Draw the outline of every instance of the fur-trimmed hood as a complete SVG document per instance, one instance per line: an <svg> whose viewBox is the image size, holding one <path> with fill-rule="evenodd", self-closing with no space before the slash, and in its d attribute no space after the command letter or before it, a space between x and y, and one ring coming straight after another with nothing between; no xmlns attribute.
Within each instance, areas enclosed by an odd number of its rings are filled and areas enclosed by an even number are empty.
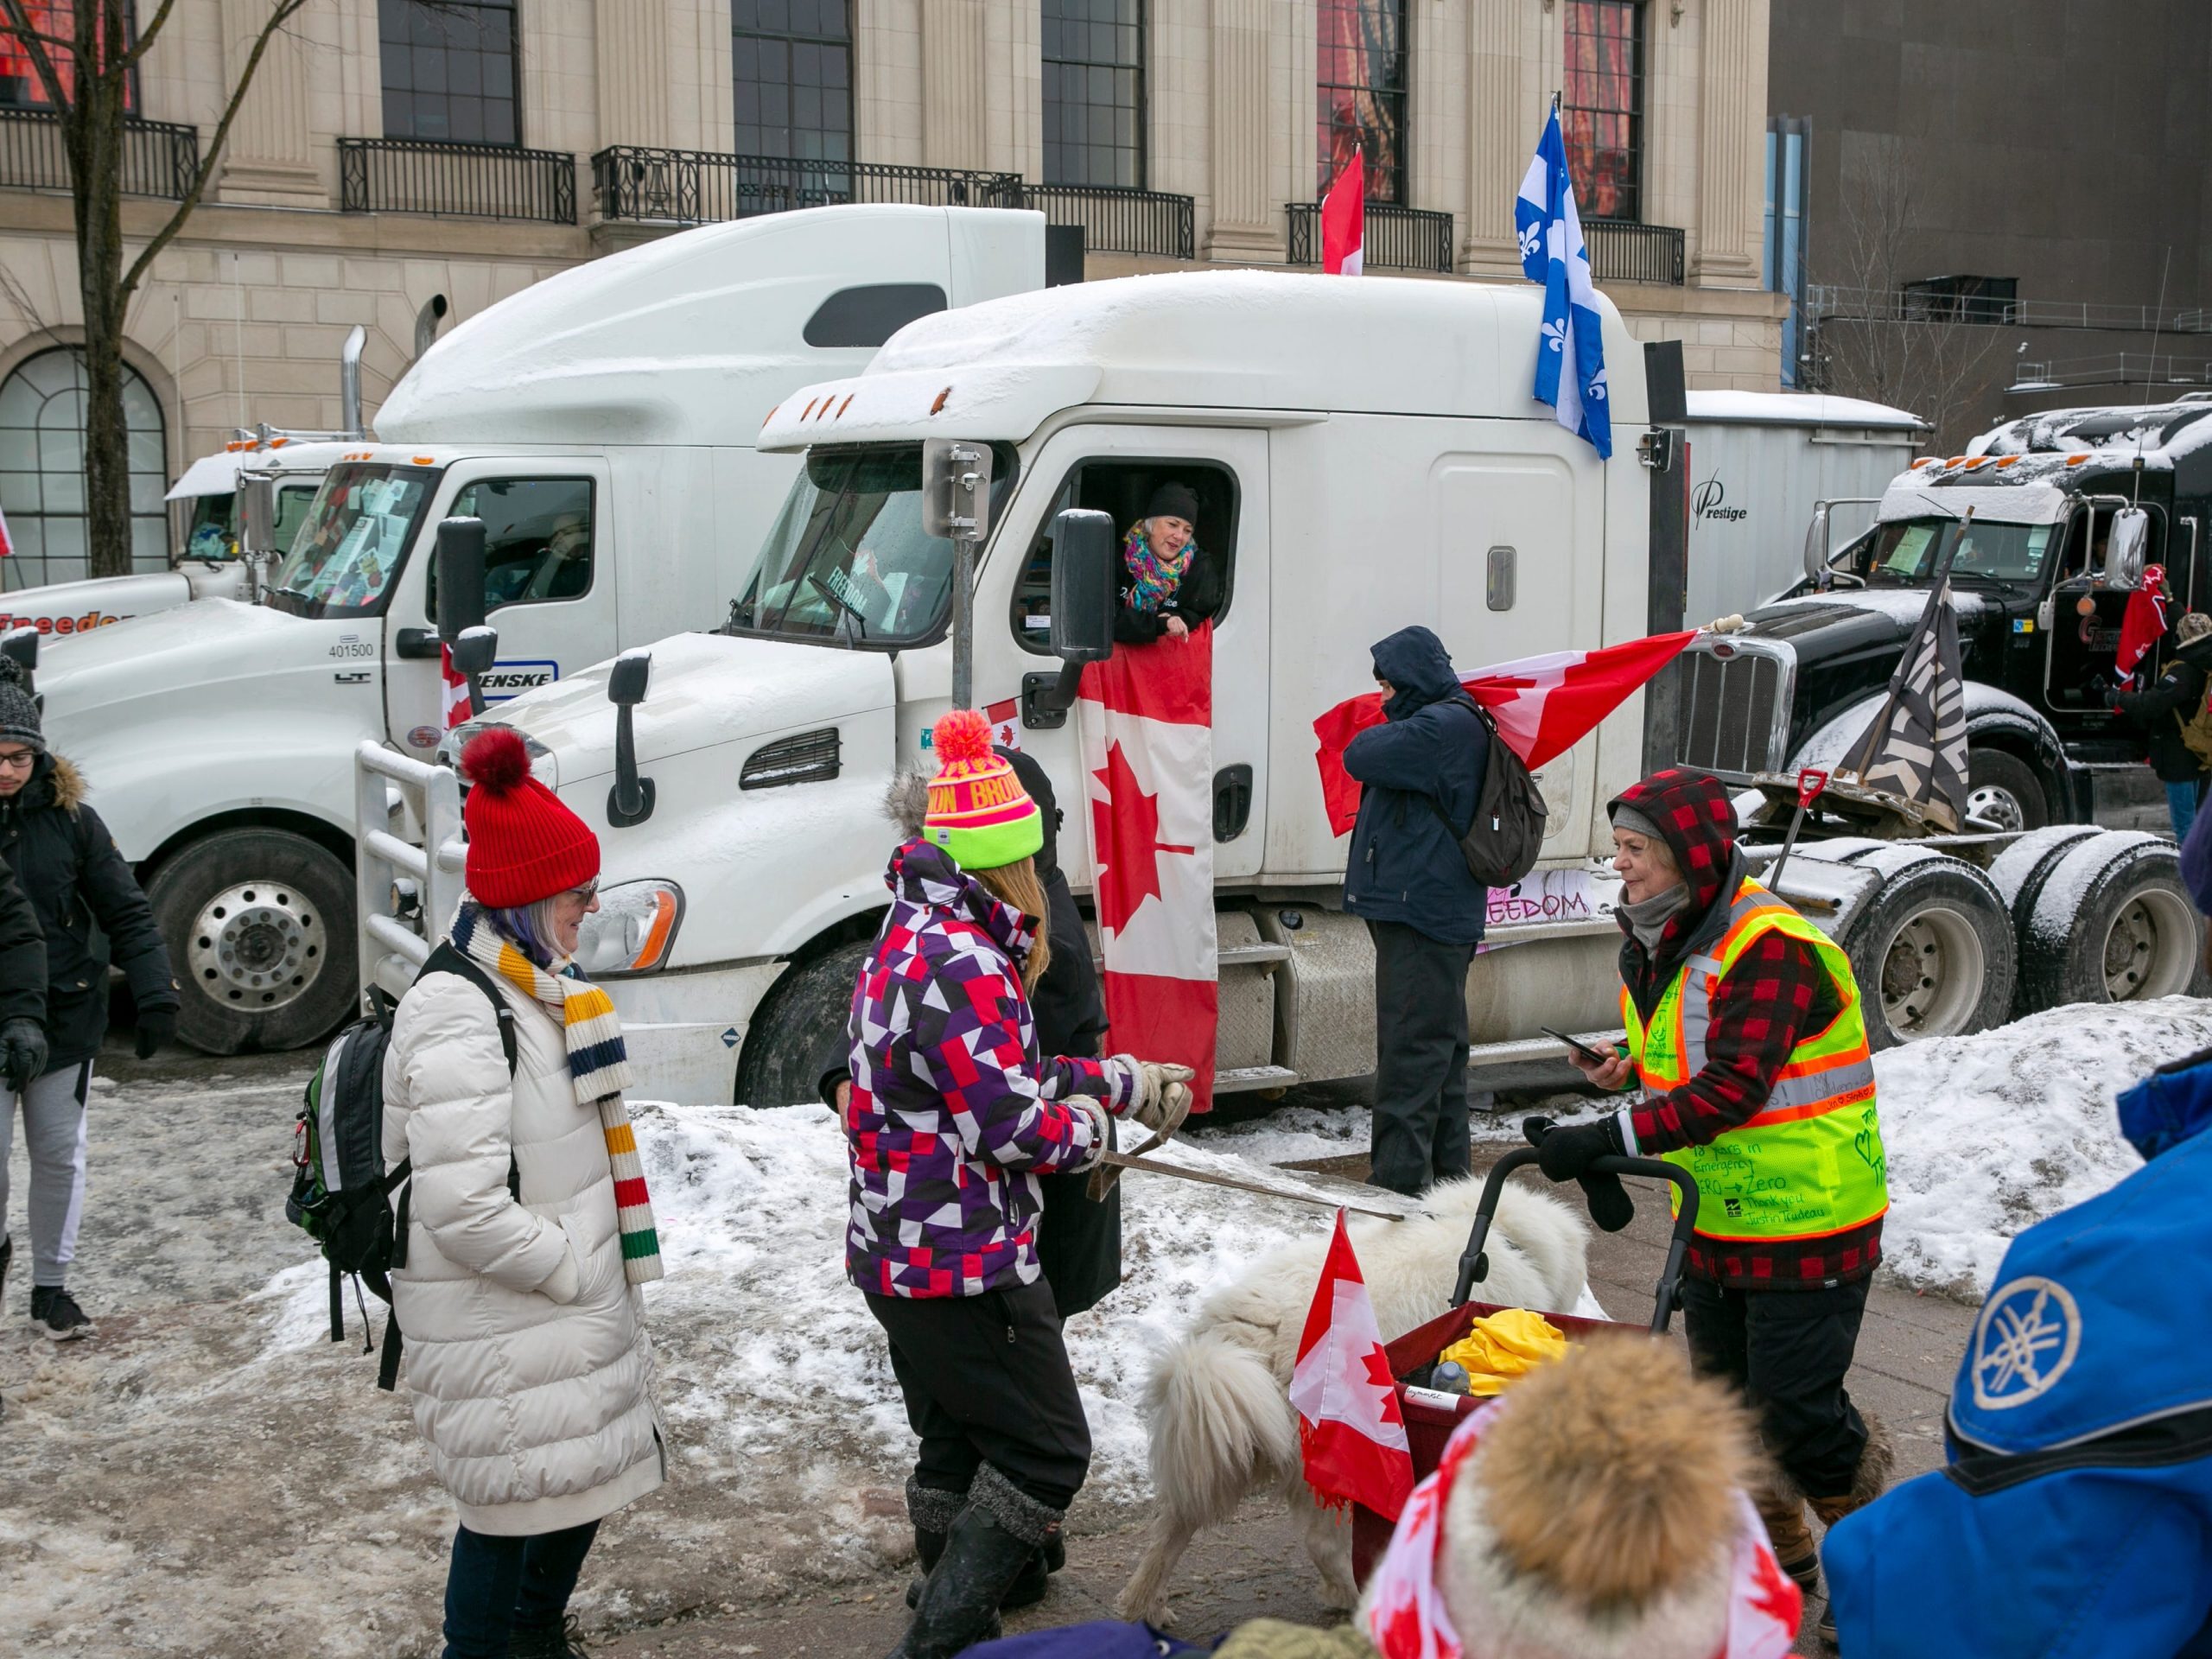
<svg viewBox="0 0 2212 1659"><path fill-rule="evenodd" d="M87 798L88 788L85 777L67 757L49 751L40 755L34 766L31 779L18 794L16 801L22 810L34 810L53 806L74 815Z"/></svg>

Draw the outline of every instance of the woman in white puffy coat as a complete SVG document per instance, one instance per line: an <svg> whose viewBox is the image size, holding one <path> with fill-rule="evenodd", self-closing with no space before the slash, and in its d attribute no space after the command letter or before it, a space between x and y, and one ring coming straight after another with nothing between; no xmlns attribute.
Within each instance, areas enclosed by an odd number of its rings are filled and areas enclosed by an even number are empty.
<svg viewBox="0 0 2212 1659"><path fill-rule="evenodd" d="M660 1485L665 1464L651 1392L652 1363L635 1284L658 1274L658 1246L619 1089L625 1075L619 1025L602 993L566 972L583 917L596 907L597 839L530 774L519 739L503 730L477 738L467 749L469 893L450 938L399 1005L385 1065L384 1158L412 1160L405 1265L391 1275L416 1424L460 1514L446 1592L446 1659L569 1656L563 1615L600 1520ZM515 1063L511 1077L493 995L512 1017Z"/></svg>

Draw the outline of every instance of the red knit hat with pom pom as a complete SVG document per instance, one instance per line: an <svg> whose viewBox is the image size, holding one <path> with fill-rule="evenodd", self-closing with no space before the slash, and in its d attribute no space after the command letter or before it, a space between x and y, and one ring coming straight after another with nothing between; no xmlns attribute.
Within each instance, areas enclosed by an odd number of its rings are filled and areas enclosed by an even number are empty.
<svg viewBox="0 0 2212 1659"><path fill-rule="evenodd" d="M468 892L481 904L496 909L522 906L585 885L600 873L601 854L595 834L531 772L529 757L521 736L511 728L494 727L473 738L461 751L461 768L472 785L463 810L467 829L466 882Z"/></svg>
<svg viewBox="0 0 2212 1659"><path fill-rule="evenodd" d="M944 849L965 869L988 869L1013 864L1039 851L1043 843L1042 812L1023 788L1010 763L993 751L990 728L980 712L957 709L938 720L931 741L940 767L930 783L923 837Z"/></svg>

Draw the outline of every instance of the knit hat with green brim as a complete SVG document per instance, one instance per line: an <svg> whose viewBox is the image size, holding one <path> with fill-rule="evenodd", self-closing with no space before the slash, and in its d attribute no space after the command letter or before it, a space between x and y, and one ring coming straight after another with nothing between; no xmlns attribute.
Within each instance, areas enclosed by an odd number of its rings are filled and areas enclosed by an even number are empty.
<svg viewBox="0 0 2212 1659"><path fill-rule="evenodd" d="M940 767L930 782L922 837L944 850L963 869L981 870L1005 867L1037 854L1044 844L1042 812L1023 788L1010 763L993 751L990 728L982 715L972 709L955 709L937 722L932 741Z"/></svg>

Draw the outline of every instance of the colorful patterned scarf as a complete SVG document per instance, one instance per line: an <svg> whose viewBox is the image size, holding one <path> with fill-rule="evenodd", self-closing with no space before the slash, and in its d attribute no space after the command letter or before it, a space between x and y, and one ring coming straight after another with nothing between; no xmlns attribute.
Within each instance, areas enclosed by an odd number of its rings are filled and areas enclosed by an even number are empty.
<svg viewBox="0 0 2212 1659"><path fill-rule="evenodd" d="M1131 578L1130 607L1141 613L1154 613L1173 604L1196 550L1195 541L1188 542L1173 559L1157 554L1149 543L1146 522L1141 520L1127 533L1122 548L1123 560Z"/></svg>
<svg viewBox="0 0 2212 1659"><path fill-rule="evenodd" d="M452 930L453 944L472 960L561 1017L577 1103L594 1107L601 1120L615 1189L619 1230L626 1282L634 1287L664 1277L656 1224L623 1090L632 1080L619 1020L606 993L580 977L572 965L557 975L539 965L489 926L480 925L483 912L475 904L463 904Z"/></svg>

